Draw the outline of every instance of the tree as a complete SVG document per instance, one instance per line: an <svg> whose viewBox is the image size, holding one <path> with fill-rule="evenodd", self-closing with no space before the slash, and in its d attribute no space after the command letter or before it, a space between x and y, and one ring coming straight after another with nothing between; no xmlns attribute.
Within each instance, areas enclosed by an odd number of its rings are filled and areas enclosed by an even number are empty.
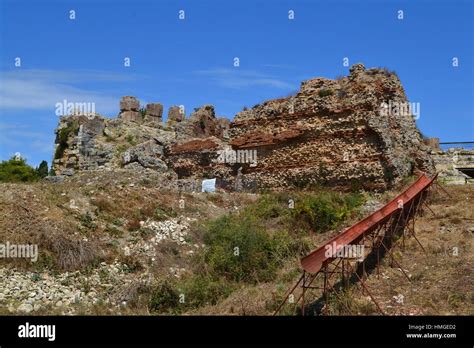
<svg viewBox="0 0 474 348"><path fill-rule="evenodd" d="M40 178L43 178L47 176L48 174L48 165L47 161L43 160L40 164L39 166L36 170Z"/></svg>
<svg viewBox="0 0 474 348"><path fill-rule="evenodd" d="M25 182L38 181L39 177L37 170L27 164L25 159L16 157L13 157L9 160L0 162L0 182Z"/></svg>

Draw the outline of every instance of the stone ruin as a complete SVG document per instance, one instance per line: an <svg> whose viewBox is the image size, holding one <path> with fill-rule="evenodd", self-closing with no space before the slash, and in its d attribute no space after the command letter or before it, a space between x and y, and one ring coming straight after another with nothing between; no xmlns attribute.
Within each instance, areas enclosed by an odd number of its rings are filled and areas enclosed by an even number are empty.
<svg viewBox="0 0 474 348"><path fill-rule="evenodd" d="M186 119L183 109L178 106L169 107L167 122L163 123L163 105L158 103L147 104L145 108L140 108L139 100L131 96L123 96L120 101L120 112L117 118L113 119L105 118L99 115L81 115L61 116L56 131L56 145L53 166L56 175L63 175L70 176L79 171L92 170L112 170L118 168L138 170L149 169L159 171L169 171L169 165L165 162L167 149L172 145L184 140L212 137L216 140L223 139L229 128L230 120L216 117L213 105L205 105L197 109Z"/></svg>
<svg viewBox="0 0 474 348"><path fill-rule="evenodd" d="M93 170L111 170L122 168L138 171L150 170L174 174L177 181L190 181L216 177L218 187L228 190L278 189L319 185L347 189L362 188L370 190L385 190L418 169L432 175L434 171L433 161L411 114L397 112L396 106L408 103L404 90L397 75L385 69L366 69L361 63L351 67L349 75L335 80L316 78L302 82L300 89L294 96L266 101L238 113L232 121L217 117L213 105L206 105L195 109L187 119L180 106L169 107L166 123L162 121L163 109L161 104L148 104L141 110L139 100L128 95L120 100L120 114L114 119L80 116L62 116L56 131L56 151L53 166L57 175L73 175L76 171Z"/></svg>
<svg viewBox="0 0 474 348"><path fill-rule="evenodd" d="M430 154L434 162L435 168L438 175L438 180L448 185L461 185L471 183L473 179L471 175L466 174L466 172L474 173L474 149L470 149L462 147L450 147L444 150L440 146L439 138L425 138L424 141L426 145L430 147ZM461 144L450 144L456 146Z"/></svg>

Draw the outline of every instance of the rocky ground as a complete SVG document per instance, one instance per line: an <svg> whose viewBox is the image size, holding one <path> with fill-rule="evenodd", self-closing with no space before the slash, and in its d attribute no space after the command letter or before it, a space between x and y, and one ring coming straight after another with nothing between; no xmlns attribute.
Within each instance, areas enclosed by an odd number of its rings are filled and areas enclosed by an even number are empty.
<svg viewBox="0 0 474 348"><path fill-rule="evenodd" d="M90 175L79 175L60 183L45 182L33 184L1 184L0 211L0 239L2 243L21 244L38 244L39 256L37 262L26 259L0 259L0 282L4 285L0 290L0 311L7 313L54 313L63 314L86 313L118 313L127 311L127 302L141 286L147 287L153 277L172 275L178 277L187 269L194 253L202 247L201 241L191 233L191 227L196 221L216 216L224 212L238 209L241 205L253 200L253 195L237 194L217 197L199 193L178 194L173 191L164 191L155 181L153 186L146 180L109 173L95 177Z"/></svg>
<svg viewBox="0 0 474 348"><path fill-rule="evenodd" d="M8 268L0 268L0 280L3 286L0 292L0 300L9 313L27 314L33 312L43 313L52 312L64 314L74 314L81 306L86 307L101 303L112 306L125 305L126 301L117 303L117 300L111 300L107 297L111 288L137 281L127 276L128 270L126 265L116 262L109 264L103 262L90 274L85 274L78 271L57 274L46 271L42 272L20 271Z"/></svg>
<svg viewBox="0 0 474 348"><path fill-rule="evenodd" d="M413 237L406 239L405 249L399 245L395 248L395 256L410 278L410 283L395 266L391 267L389 260L385 260L379 278L375 274L369 278L368 287L373 290L374 296L378 298L385 313L391 315L449 315L453 314L466 315L474 315L474 251L473 247L474 225L474 211L472 207L474 200L474 185L464 185L462 186L444 186L450 196L439 190L432 195L428 203L434 214L428 210L416 220L415 229L416 235L426 252L423 251Z"/></svg>
<svg viewBox="0 0 474 348"><path fill-rule="evenodd" d="M0 238L1 242L39 244L39 257L37 262L21 259L0 259L0 314L150 314L146 301L147 291L156 278L173 277L177 279L191 271L196 255L205 244L196 226L200 223L232 211L238 211L256 200L257 195L236 193L197 194L163 190L159 183L128 176L119 174L97 175L77 175L61 183L1 184L0 197ZM404 251L397 246L394 253L411 278L411 283L386 259L382 265L380 276L370 274L367 283L386 314L473 314L473 265L472 238L474 227L474 216L471 208L474 197L474 185L446 187L451 197L442 192L433 194L429 204L437 216L431 216L429 211L417 219L416 232L427 253L423 253L413 239L407 239ZM282 293L292 285L299 275L298 256L285 261L274 280L255 284L241 284L228 296L215 304L188 310L186 314L210 314L267 315L272 313ZM351 311L338 311L335 304L334 314L376 314L377 310L355 285L350 294ZM396 192L388 192L384 194L369 195L360 214L364 215L378 208ZM334 235L337 230L310 236L313 248ZM294 314L298 312L289 311L285 314Z"/></svg>

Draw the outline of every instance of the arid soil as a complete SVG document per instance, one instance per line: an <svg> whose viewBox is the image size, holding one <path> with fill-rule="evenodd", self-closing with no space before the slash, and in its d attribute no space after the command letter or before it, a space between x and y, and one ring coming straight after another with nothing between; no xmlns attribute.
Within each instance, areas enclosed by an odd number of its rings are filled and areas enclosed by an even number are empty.
<svg viewBox="0 0 474 348"><path fill-rule="evenodd" d="M178 193L157 188L151 182L112 173L103 173L99 176L78 175L62 183L0 184L0 243L37 244L39 253L37 263L26 259L0 259L0 313L8 314L149 314L147 291L157 277L179 277L191 270L195 256L205 245L196 225L230 212L237 212L258 199L259 194L229 193ZM387 315L451 315L455 314L470 315L474 314L473 299L474 287L472 238L474 231L474 212L472 208L474 185L444 186L450 196L440 190L434 192L427 203L435 215L427 209L416 219L415 232L426 252L425 253L412 237L406 237L404 249L399 241L394 248L394 256L409 276L409 282L389 258L383 259L379 276L375 270L367 276L366 285ZM181 314L271 315L285 292L300 276L299 256L285 261L273 280L254 284L243 283L215 304L187 310ZM379 314L367 294L355 283L345 293L333 298L330 309L330 314ZM396 190L382 195L366 194L365 208L345 222L346 227L376 208L395 195ZM308 233L304 237L313 249L340 231L341 228L323 233ZM298 314L297 306L286 306L282 314L293 315ZM280 223L274 219L267 227L271 230ZM307 298L317 300L319 293L315 292Z"/></svg>

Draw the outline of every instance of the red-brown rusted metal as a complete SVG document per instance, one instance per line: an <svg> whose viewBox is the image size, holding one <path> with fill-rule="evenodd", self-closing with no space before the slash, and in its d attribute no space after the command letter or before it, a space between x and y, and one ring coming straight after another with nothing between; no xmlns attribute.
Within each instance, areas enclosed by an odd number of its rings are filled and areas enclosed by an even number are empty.
<svg viewBox="0 0 474 348"><path fill-rule="evenodd" d="M400 210L399 205L400 199L403 207L409 204L428 187L429 187L436 177L429 179L426 175L422 174L411 186L383 207L330 240L326 243L305 257L301 259L301 265L306 272L313 274L320 270L325 262L331 261L331 258L326 257L326 246L336 243L336 250L340 247L358 242L364 233L369 233L381 224L385 223L394 213Z"/></svg>
<svg viewBox="0 0 474 348"><path fill-rule="evenodd" d="M348 261L344 262L345 257L330 256L326 255L327 246L337 247L331 251L335 252L347 245L365 243L367 236L372 242L369 250L375 252L377 272L379 275L379 250L384 249L405 276L410 280L403 268L395 259L390 246L394 237L399 231L403 231L402 243L404 243L405 230L407 226L409 231L424 251L423 247L415 235L414 220L422 204L426 205L425 198L427 194L427 190L436 179L437 175L430 179L423 173L413 184L383 207L331 239L305 257L301 259L303 274L295 285L286 295L283 301L273 315L276 315L296 288L301 284L302 292L296 302L302 300L301 311L304 316L305 310L305 295L306 289L322 289L325 306L322 311L327 314L328 308L328 294L335 286L328 281L332 275L340 272L342 280L342 286L347 287L348 276L355 274L365 292L367 292L379 311L384 314L380 306L370 292L364 281L365 275L365 253L361 261L362 263L362 278ZM310 286L320 272L324 275L323 288ZM335 265L331 271L327 266L331 264ZM339 258L337 264L332 263ZM413 225L408 225L412 219ZM337 293L333 294L338 297ZM338 265L342 262L342 266Z"/></svg>

